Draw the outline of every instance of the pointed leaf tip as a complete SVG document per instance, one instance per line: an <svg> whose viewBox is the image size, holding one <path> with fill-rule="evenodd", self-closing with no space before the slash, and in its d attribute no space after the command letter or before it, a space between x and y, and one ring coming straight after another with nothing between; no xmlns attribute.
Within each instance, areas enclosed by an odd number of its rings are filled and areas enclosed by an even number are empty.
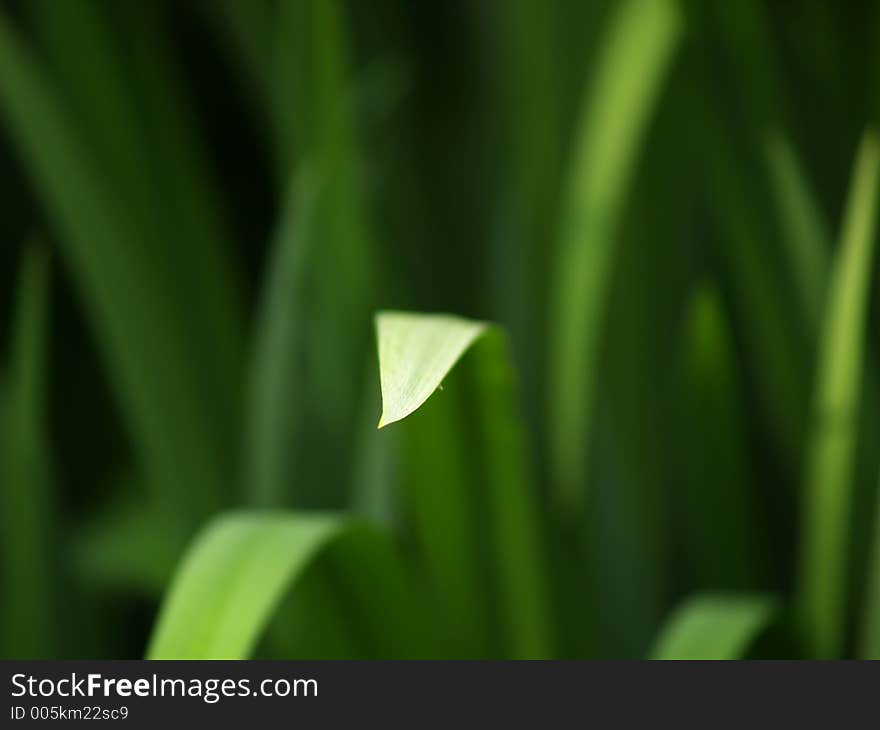
<svg viewBox="0 0 880 730"><path fill-rule="evenodd" d="M377 428L382 428L406 417L419 408L441 384L454 365L467 350L487 330L487 323L444 314L389 312L378 312L375 318L380 372L380 381L383 409Z"/></svg>

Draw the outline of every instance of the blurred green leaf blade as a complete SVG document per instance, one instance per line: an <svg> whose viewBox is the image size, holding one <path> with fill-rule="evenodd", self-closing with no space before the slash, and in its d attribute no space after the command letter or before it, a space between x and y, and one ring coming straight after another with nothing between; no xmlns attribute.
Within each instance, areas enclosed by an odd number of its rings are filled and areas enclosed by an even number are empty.
<svg viewBox="0 0 880 730"><path fill-rule="evenodd" d="M214 519L198 537L185 556L164 600L147 652L147 658L228 659L248 658L285 592L294 587L303 573L324 550L359 528L342 515L327 513L241 512L225 513ZM384 552L385 562L360 577L374 588L383 587L370 599L377 605L370 607L366 603L360 608L377 619L381 606L385 607L384 619L394 615L392 608L401 602L402 574L391 559L393 552ZM388 541L380 534L369 530L369 536L357 534L354 539ZM411 637L402 626L386 627L388 634L398 629L404 640ZM362 543L357 551L363 553L372 550L371 546Z"/></svg>
<svg viewBox="0 0 880 730"><path fill-rule="evenodd" d="M591 83L586 92L576 130L560 226L550 318L549 422L551 459L557 499L561 507L576 508L582 503L597 354L620 222L626 196L647 128L682 34L682 17L676 0L626 0L615 6Z"/></svg>
<svg viewBox="0 0 880 730"><path fill-rule="evenodd" d="M263 294L257 317L250 365L245 452L247 490L254 504L262 507L277 506L283 501L286 477L291 473L290 453L297 408L296 391L304 385L298 351L302 346L302 320L305 301L305 278L315 242L314 226L323 187L314 167L305 165L293 180L278 228L264 278Z"/></svg>
<svg viewBox="0 0 880 730"><path fill-rule="evenodd" d="M776 610L776 600L765 596L712 594L701 594L688 599L674 611L662 630L650 654L650 658L660 660L722 660L743 659L750 645L769 624Z"/></svg>
<svg viewBox="0 0 880 730"><path fill-rule="evenodd" d="M847 556L859 403L861 392L867 300L876 230L878 183L880 179L880 146L875 132L869 129L864 133L856 158L838 252L833 264L823 322L814 395L812 431L806 466L800 574L800 596L804 635L813 657L836 658L842 650L847 572Z"/></svg>
<svg viewBox="0 0 880 730"><path fill-rule="evenodd" d="M56 530L50 468L47 415L49 318L49 261L47 249L31 243L26 247L18 280L8 378L2 384L0 409L0 518L2 525L0 540L4 585L2 637L3 655L18 658L50 658L58 651L55 609L57 574L53 553Z"/></svg>
<svg viewBox="0 0 880 730"><path fill-rule="evenodd" d="M736 356L732 335L719 291L711 285L705 284L693 294L684 323L682 362L685 389L683 429L687 445L685 460L687 475L683 489L685 524L680 530L699 585L705 588L744 589L752 585L757 577L756 525L751 521L755 512L749 488L752 482L741 384L735 368ZM711 543L714 549L705 549Z"/></svg>
<svg viewBox="0 0 880 730"><path fill-rule="evenodd" d="M272 32L272 97L278 179L283 185L304 163L317 166L327 185L314 226L315 246L308 267L308 319L304 345L305 366L303 371L304 419L311 427L300 431L299 470L302 475L297 504L322 505L339 504L344 498L338 485L350 483L349 457L355 448L355 427L363 364L370 351L369 327L383 264L372 231L364 161L359 138L361 124L356 103L354 52L348 26L351 8L338 0L283 0L274 5ZM326 458L314 437L320 432L334 442L334 457ZM320 494L309 493L318 479L326 480Z"/></svg>

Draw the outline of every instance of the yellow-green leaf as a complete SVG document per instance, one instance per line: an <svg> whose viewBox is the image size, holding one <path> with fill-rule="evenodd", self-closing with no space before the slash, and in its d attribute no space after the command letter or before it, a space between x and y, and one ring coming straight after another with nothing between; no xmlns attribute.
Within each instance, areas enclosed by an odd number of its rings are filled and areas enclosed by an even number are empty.
<svg viewBox="0 0 880 730"><path fill-rule="evenodd" d="M773 616L776 606L775 600L765 596L706 594L690 598L674 611L662 630L650 654L651 659L670 660L726 660L743 658L750 645L767 626Z"/></svg>
<svg viewBox="0 0 880 730"><path fill-rule="evenodd" d="M148 659L241 659L249 657L284 594L293 587L311 564L324 550L349 538L358 544L346 555L352 586L368 583L367 590L356 590L361 613L370 617L375 631L386 635L386 651L394 656L404 652L396 647L411 647L413 640L409 620L411 606L402 568L387 537L333 513L243 512L227 513L213 520L197 538L182 561L165 598L147 652Z"/></svg>

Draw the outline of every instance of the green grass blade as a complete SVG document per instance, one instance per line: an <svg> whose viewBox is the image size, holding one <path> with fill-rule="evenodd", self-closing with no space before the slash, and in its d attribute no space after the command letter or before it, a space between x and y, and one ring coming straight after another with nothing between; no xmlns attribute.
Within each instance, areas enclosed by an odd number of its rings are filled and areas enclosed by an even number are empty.
<svg viewBox="0 0 880 730"><path fill-rule="evenodd" d="M423 567L427 594L434 609L440 655L447 658L485 658L490 652L488 636L490 632L489 599L483 566L478 559L481 547L471 455L459 432L463 421L464 399L460 390L450 388L426 402L464 351L486 325L443 315L422 319L421 315L382 311L375 318L383 412L409 412L412 417L401 430L402 505L411 527ZM420 325L446 345L443 357L446 367L434 370L434 376L420 394L407 396L401 383L389 381L388 372L395 373L406 383L417 382L420 374L400 368L395 359L424 366L430 355L430 341L419 335ZM414 356L399 347L411 341L418 345L422 356ZM444 325L456 334L457 341L442 333Z"/></svg>
<svg viewBox="0 0 880 730"><path fill-rule="evenodd" d="M588 444L598 346L620 221L626 196L642 142L681 35L682 21L677 3L672 0L627 0L617 5L578 121L562 216L559 246L556 256L555 301L551 306L551 347L549 404L551 461L558 500L563 507L578 507L582 502L586 468L585 452Z"/></svg>
<svg viewBox="0 0 880 730"><path fill-rule="evenodd" d="M474 495L460 493L465 484L458 473L465 465L450 469L449 462L463 462L467 457L456 444L465 437L453 408L462 393L445 393L430 406L444 416L432 422L415 418L407 433L419 441L409 489L410 503L437 581L459 593L462 582L475 597L463 596L455 608L463 610L472 599L480 604L479 573L473 566L480 561L476 529L487 542L492 556L489 572L499 589L504 655L522 658L548 657L552 652L541 541L537 517L537 497L531 479L531 469L506 338L496 329L483 323L446 315L381 312L376 318L383 411L380 427L405 418L424 405L468 349L473 347L473 405L478 414L478 433L485 486L486 519L482 522L475 516ZM431 460L437 454L456 457Z"/></svg>
<svg viewBox="0 0 880 730"><path fill-rule="evenodd" d="M379 533L363 532L344 517L330 513L236 512L223 515L207 526L186 554L164 600L146 655L153 659L241 659L249 657L279 602L319 555L333 544L352 536L358 544L349 544L350 554L377 554L373 542L378 541L387 546ZM388 635L401 628L403 638L409 636L403 623L387 626L405 609L403 577L392 558L393 553L380 551L384 563L373 566L358 579L373 585L373 596L361 590L356 593L362 599L361 610L376 619L382 614Z"/></svg>
<svg viewBox="0 0 880 730"><path fill-rule="evenodd" d="M776 610L776 600L767 597L746 595L702 594L688 599L674 612L662 630L650 654L650 658L660 660L722 660L743 659L750 645L769 624Z"/></svg>
<svg viewBox="0 0 880 730"><path fill-rule="evenodd" d="M351 510L354 514L374 524L390 528L397 522L399 505L397 498L399 493L398 474L400 443L394 432L380 431L375 428L375 414L381 411L381 393L376 390L375 383L379 380L378 361L370 359L365 368L364 387L361 404L359 436L355 451L351 490L349 502Z"/></svg>
<svg viewBox="0 0 880 730"><path fill-rule="evenodd" d="M201 376L175 305L177 300L152 255L150 242L131 215L115 202L112 185L101 176L99 167L76 132L77 127L47 81L41 67L22 44L4 14L0 12L0 105L9 131L39 197L60 234L62 250L94 326L141 463L150 473L150 484L177 519L206 508L225 479L220 448L211 438L213 427L203 399L199 399Z"/></svg>
<svg viewBox="0 0 880 730"><path fill-rule="evenodd" d="M717 44L726 58L729 71L743 87L737 90L746 117L754 127L756 143L752 147L761 151L782 234L782 248L807 336L813 341L819 328L829 265L831 237L827 223L790 138L785 132L787 112L790 108L789 90L772 39L772 24L766 7L752 0L736 3L707 3L700 7L710 15L718 15L713 21L719 32Z"/></svg>
<svg viewBox="0 0 880 730"><path fill-rule="evenodd" d="M502 332L493 327L473 350L472 359L476 392L479 399L479 418L489 519L487 526L491 534L495 569L499 580L504 626L504 645L508 657L519 659L550 659L554 651L549 609L544 547L539 525L539 506L527 434L519 405L521 404L508 341Z"/></svg>
<svg viewBox="0 0 880 730"><path fill-rule="evenodd" d="M31 450L38 444L45 447L46 429L48 378L49 309L50 277L48 251L40 245L31 244L26 247L19 277L14 326L12 336L9 381L13 402L16 407L17 429L30 444Z"/></svg>
<svg viewBox="0 0 880 730"><path fill-rule="evenodd" d="M164 601L147 653L148 658L225 659L247 658L283 594L318 551L343 528L344 522L337 517L321 515L297 517L270 513L262 514L234 513L214 520L199 537L184 559Z"/></svg>
<svg viewBox="0 0 880 730"><path fill-rule="evenodd" d="M811 655L821 658L838 657L843 647L845 606L852 485L857 435L858 405L860 399L869 285L875 236L880 150L875 132L868 130L863 137L857 156L837 255L833 264L820 344L811 439L806 470L802 530L802 556L800 579L800 596L804 635Z"/></svg>
<svg viewBox="0 0 880 730"><path fill-rule="evenodd" d="M779 131L773 131L766 138L766 159L769 176L781 225L783 249L792 277L795 294L809 335L814 336L819 330L830 262L830 236L826 221L789 139Z"/></svg>
<svg viewBox="0 0 880 730"><path fill-rule="evenodd" d="M518 362L526 378L537 381L544 356L542 349L527 346L532 333L542 330L546 309L546 292L548 261L546 254L546 237L552 228L562 160L563 134L563 85L559 67L565 64L559 50L559 7L556 1L514 0L497 6L501 76L500 85L503 96L503 122L510 148L510 172L504 174L507 198L498 215L498 232L493 236L492 269L495 302L515 345L519 347Z"/></svg>
<svg viewBox="0 0 880 730"><path fill-rule="evenodd" d="M303 379L298 357L303 335L301 320L305 306L304 278L314 246L314 225L322 187L313 168L305 166L294 179L278 228L264 278L263 297L258 314L250 367L245 453L246 465L246 488L252 503L262 507L277 506L283 501L286 481L291 474L291 433L295 426L296 396Z"/></svg>
<svg viewBox="0 0 880 730"><path fill-rule="evenodd" d="M443 658L485 658L491 655L492 643L490 596L485 563L476 557L484 554L485 541L480 530L481 515L477 506L478 483L473 466L475 460L469 439L462 434L467 421L465 397L461 389L449 386L434 396L397 428L373 431L378 435L394 436L399 440L401 459L401 507L413 537L414 548L419 556L425 591L434 615L439 656Z"/></svg>
<svg viewBox="0 0 880 730"><path fill-rule="evenodd" d="M280 179L286 182L293 170L305 160L317 165L327 177L326 201L316 223L315 255L310 268L309 296L311 313L306 345L305 390L308 395L306 412L312 431L324 433L334 441L337 455L330 463L313 464L319 451L306 445L303 469L315 477L302 480L305 503L311 503L306 492L318 477L332 471L329 488L313 498L321 505L341 503L343 496L332 492L332 485L350 483L346 457L354 447L354 434L363 364L370 350L370 322L381 264L376 263L379 249L374 246L369 227L358 136L359 120L356 108L345 7L337 0L284 0L276 5L273 84Z"/></svg>
<svg viewBox="0 0 880 730"><path fill-rule="evenodd" d="M50 658L57 649L54 611L56 576L52 556L52 543L55 532L46 417L48 346L49 264L46 249L30 245L26 248L19 278L9 377L4 389L5 401L0 417L0 499L0 554L3 563L2 644L4 656L20 658Z"/></svg>
<svg viewBox="0 0 880 730"><path fill-rule="evenodd" d="M877 505L873 528L873 543L867 569L867 580L864 609L860 640L859 652L860 658L880 660L880 487L877 491Z"/></svg>
<svg viewBox="0 0 880 730"><path fill-rule="evenodd" d="M517 197L533 210L524 218L534 225L534 217L554 187L560 157L558 149L561 135L560 112L560 81L556 66L560 61L557 51L557 25L558 9L553 1L537 3L526 0L516 0L501 8L498 21L502 30L504 62L507 72L503 79L513 152L516 159L517 185L522 187Z"/></svg>
<svg viewBox="0 0 880 730"><path fill-rule="evenodd" d="M684 461L687 476L683 488L683 524L677 531L681 536L698 585L707 589L745 589L753 585L756 578L757 555L753 537L759 532L751 520L754 511L749 489L751 483L742 390L735 367L736 357L732 335L718 291L709 285L705 285L694 293L685 316L682 358L684 423L682 436L688 446Z"/></svg>
<svg viewBox="0 0 880 730"><path fill-rule="evenodd" d="M351 154L355 141L355 132L346 43L344 10L339 0L282 0L278 5L275 21L275 109L282 180L304 156L317 153L333 159L345 158Z"/></svg>

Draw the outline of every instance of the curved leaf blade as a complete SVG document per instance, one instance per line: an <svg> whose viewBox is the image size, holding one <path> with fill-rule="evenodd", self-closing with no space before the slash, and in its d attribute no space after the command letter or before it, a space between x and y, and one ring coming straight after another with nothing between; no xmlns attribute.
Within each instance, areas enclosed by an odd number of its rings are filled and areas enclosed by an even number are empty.
<svg viewBox="0 0 880 730"><path fill-rule="evenodd" d="M351 548L343 561L348 581L358 599L358 607L374 634L384 632L388 637L371 637L382 653L397 654L412 652L416 642L410 627L410 598L401 565L397 561L391 543L380 534L334 513L240 512L223 514L208 525L187 552L166 595L146 653L151 659L241 659L249 656L285 593L291 589L320 555L332 547L345 543Z"/></svg>
<svg viewBox="0 0 880 730"><path fill-rule="evenodd" d="M674 611L662 630L650 654L650 658L661 660L726 660L742 658L755 638L767 627L776 610L775 599L764 596L705 594L690 598Z"/></svg>
<svg viewBox="0 0 880 730"><path fill-rule="evenodd" d="M245 455L247 470L245 477L248 492L254 504L263 507L277 506L283 499L286 475L290 475L290 434L293 426L296 390L303 378L296 352L303 336L302 314L305 295L304 288L309 259L315 243L314 226L323 187L313 166L304 165L293 180L276 234L272 254L267 266L250 362Z"/></svg>
<svg viewBox="0 0 880 730"><path fill-rule="evenodd" d="M185 557L164 601L147 653L147 658L160 659L179 658L230 659L247 657L287 587L323 546L343 529L344 520L328 515L293 517L282 514L233 513L216 519L199 537Z"/></svg>

